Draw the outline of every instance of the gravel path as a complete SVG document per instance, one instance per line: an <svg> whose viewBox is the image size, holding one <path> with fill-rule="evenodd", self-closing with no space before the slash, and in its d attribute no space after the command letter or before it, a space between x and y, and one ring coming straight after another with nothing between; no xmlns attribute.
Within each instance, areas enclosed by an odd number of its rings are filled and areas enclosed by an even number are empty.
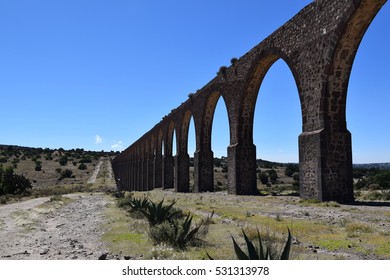
<svg viewBox="0 0 390 280"><path fill-rule="evenodd" d="M93 173L89 180L86 182L89 184L91 184L95 183L98 175L102 166L103 162L104 161L100 160Z"/></svg>
<svg viewBox="0 0 390 280"><path fill-rule="evenodd" d="M72 200L64 205L62 201L56 201L50 202L48 198L40 198L0 207L0 259L5 259L16 260L21 259L26 260L30 259L35 260L45 259L56 260L76 259L89 260L96 260L105 252L103 244L100 241L100 237L103 233L100 226L104 221L103 213L106 206L109 202L108 197L104 194L96 193L90 194L85 193L81 194L65 195Z"/></svg>

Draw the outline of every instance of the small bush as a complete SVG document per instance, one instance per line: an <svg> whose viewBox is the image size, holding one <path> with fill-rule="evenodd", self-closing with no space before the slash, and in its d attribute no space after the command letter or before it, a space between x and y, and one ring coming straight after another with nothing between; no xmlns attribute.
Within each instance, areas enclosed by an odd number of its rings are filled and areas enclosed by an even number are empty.
<svg viewBox="0 0 390 280"><path fill-rule="evenodd" d="M61 156L59 160L60 165L62 166L66 166L68 162L68 157L66 156Z"/></svg>
<svg viewBox="0 0 390 280"><path fill-rule="evenodd" d="M61 173L61 177L58 179L61 180L67 178L72 178L73 174L73 172L71 170L67 169L63 170Z"/></svg>
<svg viewBox="0 0 390 280"><path fill-rule="evenodd" d="M86 170L87 169L87 165L83 163L81 163L78 167L79 170Z"/></svg>
<svg viewBox="0 0 390 280"><path fill-rule="evenodd" d="M63 199L62 195L59 195L57 194L50 197L50 202L59 201L61 201Z"/></svg>

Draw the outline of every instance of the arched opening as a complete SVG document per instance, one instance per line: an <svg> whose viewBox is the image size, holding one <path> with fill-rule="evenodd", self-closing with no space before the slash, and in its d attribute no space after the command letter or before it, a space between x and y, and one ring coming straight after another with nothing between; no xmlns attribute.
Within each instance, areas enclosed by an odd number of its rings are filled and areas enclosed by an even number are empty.
<svg viewBox="0 0 390 280"><path fill-rule="evenodd" d="M298 91L296 82L290 68L283 59L279 59L270 67L263 80L258 94L254 119L254 131L253 136L256 147L257 168L256 173L258 189L267 193L283 192L287 190L295 192L299 191L299 168L298 170L299 156L298 138L302 130L302 117Z"/></svg>
<svg viewBox="0 0 390 280"><path fill-rule="evenodd" d="M390 6L385 4L371 23L360 44L353 64L349 82L346 104L346 117L349 130L352 136L352 157L354 165L353 172L354 198L360 200L388 200L389 172L386 168L390 168L390 131L387 126L390 119L390 85L388 81L388 68L390 61L390 54L387 50L388 40L390 33L387 27L390 14Z"/></svg>
<svg viewBox="0 0 390 280"><path fill-rule="evenodd" d="M191 110L187 110L181 117L180 127L178 129L176 137L177 137L177 153L174 158L175 163L174 164L175 173L174 182L175 190L178 192L190 192L190 159L188 147L189 145L189 133L192 116Z"/></svg>
<svg viewBox="0 0 390 280"><path fill-rule="evenodd" d="M194 156L196 149L196 136L194 120L192 116L191 117L188 130L188 153L190 158L189 167L190 190L193 190L194 182Z"/></svg>
<svg viewBox="0 0 390 280"><path fill-rule="evenodd" d="M230 143L230 132L228 115L226 105L223 97L219 96L216 105L212 121L211 142L211 147L214 154L214 189L217 191L224 190L228 190L228 181L227 183L228 175L227 148Z"/></svg>
<svg viewBox="0 0 390 280"><path fill-rule="evenodd" d="M177 150L176 145L176 134L174 124L172 120L167 127L164 133L163 141L163 145L162 170L162 185L163 189L170 189L174 187L174 164L173 155L175 155Z"/></svg>
<svg viewBox="0 0 390 280"><path fill-rule="evenodd" d="M390 54L387 50L387 43L384 42L390 35L387 25L387 20L390 16L390 9L389 5L385 5L373 20L359 47L354 62L349 82L346 111L348 124L348 128L352 135L353 162L362 164L390 162L390 131L387 122L390 118L390 112L389 108L390 102L390 85L388 82L388 69L390 61Z"/></svg>
<svg viewBox="0 0 390 280"><path fill-rule="evenodd" d="M162 151L161 149L162 153L162 156L165 156L165 143L164 139L162 139L161 143L161 147Z"/></svg>
<svg viewBox="0 0 390 280"><path fill-rule="evenodd" d="M325 200L333 200L341 202L350 202L354 201L352 140L353 136L347 128L347 123L346 119L347 115L347 93L352 88L351 73L353 64L358 55L358 48L365 41L369 42L365 36L367 30L385 2L386 1L374 1L362 0L358 5L346 23L342 28L341 36L337 44L333 57L332 63L329 67L326 88L327 95L323 104L324 112L324 119L327 125L323 128L327 130L323 135L321 151L321 180L320 199ZM375 66L358 79L362 87L364 82L372 71L378 67L375 63ZM365 100L358 103L364 108L358 109L359 113L367 106L369 100ZM385 38L383 32L381 32L379 39ZM378 49L374 49L369 51L378 53ZM372 145L379 146L374 139ZM371 91L373 88L367 88L363 91ZM376 106L375 114L380 107ZM348 126L352 132L353 126ZM382 56L376 60L383 60ZM369 114L366 109L364 114ZM370 142L366 138L365 143ZM351 98L351 91L348 94ZM386 100L380 100L384 103Z"/></svg>

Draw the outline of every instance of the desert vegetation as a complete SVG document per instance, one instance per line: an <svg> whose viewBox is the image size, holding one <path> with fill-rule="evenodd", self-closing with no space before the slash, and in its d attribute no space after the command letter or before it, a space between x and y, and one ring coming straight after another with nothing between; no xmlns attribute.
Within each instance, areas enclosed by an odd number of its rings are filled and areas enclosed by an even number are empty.
<svg viewBox="0 0 390 280"><path fill-rule="evenodd" d="M228 170L226 158L216 158L214 162L215 181L214 185L216 193L175 193L174 191L157 189L149 192L121 192L116 194L117 198L101 194L101 200L107 200L103 223L100 230L104 233L101 238L112 258L143 259L236 259L256 258L277 259L286 258L297 259L390 259L390 249L388 244L390 215L387 207L388 177L388 170L374 166L356 168L354 173L356 198L360 201L355 205L342 205L335 202L322 203L315 200L303 200L299 199L299 168L297 164L284 164L258 160L257 165L258 188L259 192L257 196L235 196L227 194L227 174ZM1 204L37 197L46 196L54 203L58 198L64 199L64 194L75 192L85 192L82 197L89 198L87 206L95 200L88 194L107 185L114 186L109 165L104 164L101 168L97 168L99 159L103 156L107 158L116 154L84 151L80 149L68 151L63 150L35 149L0 146L1 175L0 180ZM88 183L95 169L99 169L96 183ZM68 201L71 214L77 211L77 206ZM78 195L71 198L75 201L79 199Z"/></svg>
<svg viewBox="0 0 390 280"><path fill-rule="evenodd" d="M0 145L0 201L2 204L16 200L31 197L47 196L66 193L83 190L87 189L86 181L90 176L96 165L101 157L111 157L116 154L113 152L102 152L86 151L82 149L65 150L61 148L55 149L32 148L6 145Z"/></svg>

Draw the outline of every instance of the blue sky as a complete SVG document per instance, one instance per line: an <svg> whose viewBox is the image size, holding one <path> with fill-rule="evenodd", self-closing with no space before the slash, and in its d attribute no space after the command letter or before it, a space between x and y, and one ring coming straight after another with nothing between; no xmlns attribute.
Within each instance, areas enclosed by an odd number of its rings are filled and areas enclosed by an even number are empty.
<svg viewBox="0 0 390 280"><path fill-rule="evenodd" d="M0 0L0 143L39 147L97 150L123 150L150 129L174 108L186 100L189 93L194 92L215 77L220 66L230 64L231 57L240 57L292 17L311 1L307 0L240 1L226 0L168 1L134 0ZM390 8L388 3L380 12L365 36L355 62L349 88L347 114L348 127L353 136L354 162L390 162L390 131L387 124L390 120L389 47ZM292 75L284 62L278 61L269 71L261 88L256 109L254 140L259 158L287 162L298 162L298 136L301 132L301 121L298 94ZM216 156L225 156L229 136L226 110L221 100L217 107L213 131L213 149ZM190 131L189 152L194 152L194 133L192 124Z"/></svg>

